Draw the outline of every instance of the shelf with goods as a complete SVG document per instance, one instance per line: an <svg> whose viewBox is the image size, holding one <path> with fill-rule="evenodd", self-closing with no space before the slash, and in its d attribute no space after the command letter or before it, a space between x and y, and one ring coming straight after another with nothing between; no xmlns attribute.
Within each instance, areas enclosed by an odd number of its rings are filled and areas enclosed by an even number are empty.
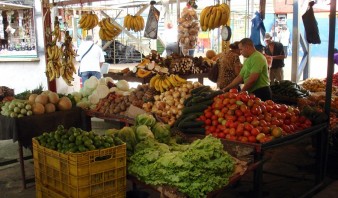
<svg viewBox="0 0 338 198"><path fill-rule="evenodd" d="M37 54L36 43L37 36L35 30L34 10L32 6L21 5L1 3L0 16L0 38L1 42L0 49L0 56L1 60L6 61L21 61L20 60L32 61L38 58Z"/></svg>

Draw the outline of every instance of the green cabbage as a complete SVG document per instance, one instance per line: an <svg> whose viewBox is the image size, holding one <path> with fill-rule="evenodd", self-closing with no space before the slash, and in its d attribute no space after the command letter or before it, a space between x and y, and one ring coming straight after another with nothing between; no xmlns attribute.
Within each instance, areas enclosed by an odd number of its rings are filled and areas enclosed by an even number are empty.
<svg viewBox="0 0 338 198"><path fill-rule="evenodd" d="M170 139L171 135L170 130L170 126L169 124L165 124L161 122L157 122L151 129L154 135L155 139L156 139L160 142L164 143L168 143Z"/></svg>
<svg viewBox="0 0 338 198"><path fill-rule="evenodd" d="M137 127L136 130L136 138L138 142L139 140L139 142L144 140L148 138L154 138L154 134L152 132L148 127L149 126L143 125L141 125Z"/></svg>
<svg viewBox="0 0 338 198"><path fill-rule="evenodd" d="M137 142L134 130L130 127L126 127L128 126L124 127L120 130L119 129L118 136L119 138L126 143L127 152L128 154L132 154L134 151L135 145L136 147Z"/></svg>
<svg viewBox="0 0 338 198"><path fill-rule="evenodd" d="M152 127L156 122L156 120L153 115L144 113L145 114L140 114L136 116L135 120L136 122L136 126L141 125L145 125L149 127Z"/></svg>

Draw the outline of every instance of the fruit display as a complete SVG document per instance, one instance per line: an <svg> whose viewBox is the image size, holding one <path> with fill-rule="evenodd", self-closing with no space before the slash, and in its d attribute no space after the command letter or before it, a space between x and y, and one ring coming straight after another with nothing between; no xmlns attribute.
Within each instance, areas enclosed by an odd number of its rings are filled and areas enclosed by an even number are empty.
<svg viewBox="0 0 338 198"><path fill-rule="evenodd" d="M204 113L195 120L205 122L205 134L211 134L216 137L223 138L236 141L256 143L264 143L280 137L286 135L308 128L312 125L311 121L304 116L300 115L300 110L296 107L289 106L284 104L277 104L270 100L264 102L262 101L254 95L243 92L238 93L237 89L231 89L230 91L216 96L213 100L213 104L209 106L203 111L200 112Z"/></svg>
<svg viewBox="0 0 338 198"><path fill-rule="evenodd" d="M310 91L307 90L303 88L296 83L288 80L283 80L281 81L277 81L273 83L275 84L270 85L271 90L273 95L273 99L276 101L280 101L284 99L290 99L296 101L297 101L298 98L302 98L306 97L310 95Z"/></svg>
<svg viewBox="0 0 338 198"><path fill-rule="evenodd" d="M195 10L193 8L185 7L182 12L178 21L178 40L182 49L182 53L185 55L188 55L188 50L190 49L194 49L197 43L197 39L199 30L199 24L197 14Z"/></svg>
<svg viewBox="0 0 338 198"><path fill-rule="evenodd" d="M47 62L48 60L46 67L46 74L50 82L51 81L61 76L62 63L61 62L62 51L57 45L53 44L52 44L47 46Z"/></svg>
<svg viewBox="0 0 338 198"><path fill-rule="evenodd" d="M184 79L175 74L167 75L162 75L158 74L156 75L150 79L149 85L151 88L155 88L155 90L161 92L161 93L174 87L176 87L180 86L185 83L186 83L186 79Z"/></svg>
<svg viewBox="0 0 338 198"><path fill-rule="evenodd" d="M100 28L99 32L99 36L101 40L105 40L108 41L112 40L119 35L122 31L119 27L111 23L109 18L104 18L106 19L102 19L98 24Z"/></svg>
<svg viewBox="0 0 338 198"><path fill-rule="evenodd" d="M313 78L309 78L305 80L301 85L304 89L309 90L311 92L324 92L325 90L325 86L326 86L324 81L319 79Z"/></svg>
<svg viewBox="0 0 338 198"><path fill-rule="evenodd" d="M200 23L202 31L205 31L212 30L219 27L223 25L227 25L227 23L230 17L230 9L228 5L224 3L220 4L219 4L212 6L205 7L201 12L200 15Z"/></svg>
<svg viewBox="0 0 338 198"><path fill-rule="evenodd" d="M144 18L141 16L137 15L133 15L127 14L125 18L124 19L124 23L123 25L128 31L133 30L134 32L138 32L143 30L145 25L144 22Z"/></svg>
<svg viewBox="0 0 338 198"><path fill-rule="evenodd" d="M184 106L184 102L190 95L191 90L194 88L201 86L201 84L197 82L191 83L193 82L187 81L188 82L184 83L180 86L172 88L167 91L163 92L159 95L154 95L155 101L152 107L151 112L153 113L161 120L165 123L168 123L169 125L173 125L177 118L182 114L182 110Z"/></svg>
<svg viewBox="0 0 338 198"><path fill-rule="evenodd" d="M66 154L69 153L77 153L107 148L123 144L124 142L117 137L106 135L99 135L92 131L85 131L80 128L70 127L69 129L65 129L62 125L59 125L55 131L46 132L36 138L41 146Z"/></svg>
<svg viewBox="0 0 338 198"><path fill-rule="evenodd" d="M74 63L74 58L76 54L73 48L72 39L71 35L70 37L68 30L65 34L65 41L61 46L61 63L60 74L61 76L68 86L72 86L72 81L74 81L74 79L73 74L77 74L76 69Z"/></svg>
<svg viewBox="0 0 338 198"><path fill-rule="evenodd" d="M196 121L196 119L202 115L204 110L208 108L208 106L212 105L216 96L223 93L223 91L217 90L219 91L213 90L209 87L211 86L201 86L191 90L191 96L187 98L184 102L184 107L181 114L177 120L175 122L173 126L179 128L182 132L186 133L190 133L205 134L204 121Z"/></svg>
<svg viewBox="0 0 338 198"><path fill-rule="evenodd" d="M1 115L10 117L15 118L21 118L21 117L33 115L32 109L32 105L27 102L29 101L23 100L13 99L15 100L5 102L1 108Z"/></svg>
<svg viewBox="0 0 338 198"><path fill-rule="evenodd" d="M214 62L208 59L201 57L196 57L192 58L188 56L183 56L185 57L180 57L172 60L170 64L169 71L170 73L175 74L183 75L194 74L207 73L210 69L214 63Z"/></svg>
<svg viewBox="0 0 338 198"><path fill-rule="evenodd" d="M88 14L83 14L81 17L81 18L78 23L79 23L79 28L86 30L88 30L92 29L96 26L98 25L99 21L98 16L94 13L90 13Z"/></svg>

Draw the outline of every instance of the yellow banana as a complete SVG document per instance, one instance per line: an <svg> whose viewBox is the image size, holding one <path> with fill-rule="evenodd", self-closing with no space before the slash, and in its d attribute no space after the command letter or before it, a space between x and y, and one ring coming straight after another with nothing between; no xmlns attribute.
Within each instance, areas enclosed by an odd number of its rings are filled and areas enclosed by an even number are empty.
<svg viewBox="0 0 338 198"><path fill-rule="evenodd" d="M175 87L179 86L179 84L176 80L173 74L172 73L169 77L169 80L171 84Z"/></svg>
<svg viewBox="0 0 338 198"><path fill-rule="evenodd" d="M172 85L169 80L169 77L166 77L164 80L164 81L167 86L167 90L171 88L172 86Z"/></svg>
<svg viewBox="0 0 338 198"><path fill-rule="evenodd" d="M174 76L176 81L180 82L181 83L186 83L187 80L183 78L179 77L181 76L175 75Z"/></svg>
<svg viewBox="0 0 338 198"><path fill-rule="evenodd" d="M83 14L85 15L82 15L78 23L79 24L81 25L81 23L82 25L85 20L87 16L87 14Z"/></svg>
<svg viewBox="0 0 338 198"><path fill-rule="evenodd" d="M222 13L222 12L219 6L217 6L215 7L216 11L216 15L213 23L213 28L217 28L220 27L221 23L220 25L220 21Z"/></svg>
<svg viewBox="0 0 338 198"><path fill-rule="evenodd" d="M155 76L150 79L149 86L151 87L155 87L155 83L159 76L160 75L157 75Z"/></svg>
<svg viewBox="0 0 338 198"><path fill-rule="evenodd" d="M156 91L160 91L160 83L161 81L160 80L162 79L158 78L157 78L155 82L154 87Z"/></svg>
<svg viewBox="0 0 338 198"><path fill-rule="evenodd" d="M160 83L159 81L159 89L161 90L159 90L162 94L164 91L163 82L165 82L161 79L159 79Z"/></svg>
<svg viewBox="0 0 338 198"><path fill-rule="evenodd" d="M210 30L214 29L213 26L214 21L216 16L216 12L214 11L216 11L216 7L212 7L212 10L210 15L209 18L207 25L208 29Z"/></svg>
<svg viewBox="0 0 338 198"><path fill-rule="evenodd" d="M208 9L206 14L204 18L203 19L203 25L204 23L203 28L207 30L209 29L209 28L208 24L209 26L209 20L211 16L213 8L214 7L209 6L211 7L207 7L207 9Z"/></svg>
<svg viewBox="0 0 338 198"><path fill-rule="evenodd" d="M227 25L228 20L230 15L230 8L227 4L223 3L221 5L220 3L220 7L225 11L221 13L223 14L221 15L223 15L224 12L226 14L224 15L226 16L222 16L222 19L223 24L221 25Z"/></svg>
<svg viewBox="0 0 338 198"><path fill-rule="evenodd" d="M204 26L204 19L208 11L209 7L206 7L201 11L200 16L200 25L201 27Z"/></svg>

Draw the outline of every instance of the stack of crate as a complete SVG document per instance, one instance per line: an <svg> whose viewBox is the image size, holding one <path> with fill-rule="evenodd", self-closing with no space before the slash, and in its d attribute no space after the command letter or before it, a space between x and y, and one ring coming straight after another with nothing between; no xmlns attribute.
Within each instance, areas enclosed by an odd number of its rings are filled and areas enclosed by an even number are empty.
<svg viewBox="0 0 338 198"><path fill-rule="evenodd" d="M36 139L33 139L33 148L34 166L36 186L36 198L62 198L66 197L79 198L102 198L100 197L122 198L126 197L126 146L125 144L109 148L77 153L64 154L47 148L40 145Z"/></svg>

